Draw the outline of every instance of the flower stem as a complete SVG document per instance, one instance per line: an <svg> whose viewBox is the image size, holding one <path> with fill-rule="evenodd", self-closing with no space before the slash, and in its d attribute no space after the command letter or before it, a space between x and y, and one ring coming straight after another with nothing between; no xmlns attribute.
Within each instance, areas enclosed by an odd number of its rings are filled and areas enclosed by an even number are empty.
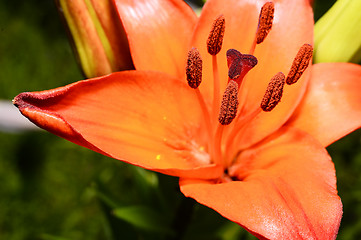
<svg viewBox="0 0 361 240"><path fill-rule="evenodd" d="M220 101L220 83L219 76L217 59L217 55L213 55L212 58L213 79L213 120L217 119L219 111Z"/></svg>

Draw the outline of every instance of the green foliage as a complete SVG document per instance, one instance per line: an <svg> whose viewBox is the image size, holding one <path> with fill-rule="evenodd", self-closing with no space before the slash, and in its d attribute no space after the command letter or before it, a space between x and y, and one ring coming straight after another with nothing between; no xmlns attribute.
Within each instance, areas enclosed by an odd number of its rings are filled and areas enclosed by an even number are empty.
<svg viewBox="0 0 361 240"><path fill-rule="evenodd" d="M20 92L42 90L61 86L83 78L77 65L56 9L52 1L30 0L32 1L26 1L21 4L10 1L0 1L0 37L1 41L0 46L0 99L11 99Z"/></svg>
<svg viewBox="0 0 361 240"><path fill-rule="evenodd" d="M158 212L149 207L142 205L133 205L131 206L127 206L113 209L113 213L116 217L121 219L127 222L137 228L147 231L155 232L157 233L172 234L173 232L168 225L167 219L165 218Z"/></svg>
<svg viewBox="0 0 361 240"><path fill-rule="evenodd" d="M361 32L359 30L361 26L361 17L360 13L361 7L361 1L345 0L338 0L317 22L315 25L314 44L315 47L314 62L352 62L357 63L361 61Z"/></svg>
<svg viewBox="0 0 361 240"><path fill-rule="evenodd" d="M328 150L335 164L336 170L337 180L339 195L342 200L344 213L338 238L345 240L361 239L361 173L361 147L360 149L361 141L361 130L359 130L338 141L329 147Z"/></svg>

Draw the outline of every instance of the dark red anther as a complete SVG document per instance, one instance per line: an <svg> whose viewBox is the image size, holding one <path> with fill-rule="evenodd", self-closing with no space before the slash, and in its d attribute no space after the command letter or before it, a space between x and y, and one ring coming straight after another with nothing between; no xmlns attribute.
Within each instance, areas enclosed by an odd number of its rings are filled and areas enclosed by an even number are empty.
<svg viewBox="0 0 361 240"><path fill-rule="evenodd" d="M223 39L225 28L225 19L223 15L220 15L214 22L211 31L207 40L207 49L209 54L214 55L218 54L222 47Z"/></svg>
<svg viewBox="0 0 361 240"><path fill-rule="evenodd" d="M297 54L295 58L291 67L290 71L287 76L286 82L289 86L297 82L301 77L303 73L307 68L309 64L309 62L312 58L313 53L313 49L312 45L308 44L304 44L300 49Z"/></svg>
<svg viewBox="0 0 361 240"><path fill-rule="evenodd" d="M263 42L267 36L272 27L274 15L274 3L272 2L268 2L264 4L261 10L259 17L258 27L256 35L256 39L258 45L259 44Z"/></svg>
<svg viewBox="0 0 361 240"><path fill-rule="evenodd" d="M200 84L202 80L202 59L198 50L198 49L193 47L188 53L187 63L186 70L186 74L188 85L192 88L197 89Z"/></svg>
<svg viewBox="0 0 361 240"><path fill-rule="evenodd" d="M235 81L231 80L228 84L223 96L218 119L221 125L229 125L233 120L236 117L238 105L238 85Z"/></svg>
<svg viewBox="0 0 361 240"><path fill-rule="evenodd" d="M282 72L278 72L274 77L273 76L269 83L265 94L262 100L261 105L262 110L266 112L272 111L280 101L283 94L283 90L285 81L285 76Z"/></svg>

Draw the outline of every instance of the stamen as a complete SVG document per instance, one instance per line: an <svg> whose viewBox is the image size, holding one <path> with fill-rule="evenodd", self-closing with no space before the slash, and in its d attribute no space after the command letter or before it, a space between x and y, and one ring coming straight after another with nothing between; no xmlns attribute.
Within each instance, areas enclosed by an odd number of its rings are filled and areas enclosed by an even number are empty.
<svg viewBox="0 0 361 240"><path fill-rule="evenodd" d="M220 101L220 81L218 67L217 55L212 55L212 64L213 82L213 118L215 122L217 117Z"/></svg>
<svg viewBox="0 0 361 240"><path fill-rule="evenodd" d="M198 87L197 89L195 89L196 94L198 99L198 101L202 110L204 120L207 131L208 137L210 139L212 139L212 130L211 119L208 110L207 106L201 93ZM211 149L211 142L209 142L208 145L208 149Z"/></svg>
<svg viewBox="0 0 361 240"><path fill-rule="evenodd" d="M220 15L214 22L211 31L207 40L207 49L209 54L214 55L218 54L221 49L223 41L223 39L225 28L225 19L223 15Z"/></svg>
<svg viewBox="0 0 361 240"><path fill-rule="evenodd" d="M227 52L227 63L229 67L228 75L230 80L235 80L239 87L238 88L241 95L241 96L239 101L241 105L241 111L242 113L243 104L248 94L244 88L245 83L244 79L246 75L251 69L257 65L258 61L256 57L252 55L248 54L242 54L238 51L234 49L229 49Z"/></svg>
<svg viewBox="0 0 361 240"><path fill-rule="evenodd" d="M236 117L238 105L238 85L234 80L230 80L224 93L221 105L218 119L221 125L229 125L233 120Z"/></svg>
<svg viewBox="0 0 361 240"><path fill-rule="evenodd" d="M189 50L187 59L186 74L188 84L191 88L195 89L196 94L198 98L198 101L202 110L204 119L208 134L208 137L211 138L212 129L210 119L211 119L209 114L208 109L201 93L198 87L200 84L202 80L202 59L199 52L197 48L194 47ZM207 147L210 149L210 146Z"/></svg>
<svg viewBox="0 0 361 240"><path fill-rule="evenodd" d="M242 136L244 132L248 125L247 124L257 117L262 111L261 108L256 108L254 111L246 115L241 116L243 115L240 114L238 115L235 123L232 130L229 134L227 138L226 147L226 151L224 152L228 153L231 152L231 148L232 150L234 145L238 142L235 140L237 136ZM232 165L232 161L235 160L229 157L231 156L226 156L226 159L228 159L226 166L228 166Z"/></svg>
<svg viewBox="0 0 361 240"><path fill-rule="evenodd" d="M281 72L279 72L271 79L269 83L265 94L261 103L261 107L263 111L268 112L273 110L280 101L283 93L283 89L285 81L285 75Z"/></svg>
<svg viewBox="0 0 361 240"><path fill-rule="evenodd" d="M289 73L287 77L286 82L289 86L297 82L301 77L303 73L307 68L312 57L313 53L313 49L312 45L308 44L304 44L300 49L297 54L294 60Z"/></svg>
<svg viewBox="0 0 361 240"><path fill-rule="evenodd" d="M214 162L216 165L225 166L224 163L224 159L222 155L222 140L224 128L225 126L221 124L218 124L215 134L214 139L213 152L212 150Z"/></svg>
<svg viewBox="0 0 361 240"><path fill-rule="evenodd" d="M200 84L202 80L202 59L198 50L198 49L193 47L188 53L187 64L186 69L186 73L188 85L192 88L197 89Z"/></svg>
<svg viewBox="0 0 361 240"><path fill-rule="evenodd" d="M272 27L273 20L274 16L274 3L272 2L268 2L263 5L263 6L260 13L259 18L257 33L256 34L257 44L259 44L263 42L267 36Z"/></svg>

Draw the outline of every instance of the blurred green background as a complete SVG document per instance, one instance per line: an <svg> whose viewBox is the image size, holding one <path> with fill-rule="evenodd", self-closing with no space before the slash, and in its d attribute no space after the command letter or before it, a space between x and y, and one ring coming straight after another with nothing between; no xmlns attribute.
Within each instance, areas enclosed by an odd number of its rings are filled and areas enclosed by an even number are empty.
<svg viewBox="0 0 361 240"><path fill-rule="evenodd" d="M184 198L177 188L177 179L154 173L105 157L43 131L32 131L21 133L0 133L0 239L47 239L51 240L80 239L158 239L162 236L166 239L173 235L164 235L170 226L184 233L184 239L255 239L236 225L226 220L213 211ZM83 78L76 62L54 3L50 0L28 0L26 1L0 1L0 99L10 100L20 92L49 89L67 84ZM344 216L342 221L338 239L361 239L361 131L356 131L328 148L336 166L339 193L344 205ZM315 19L319 18L335 1L315 0ZM190 219L185 212L181 213L176 211L180 208L185 209L195 204L194 216ZM182 222L190 221L190 229L183 230ZM149 222L146 218L145 213L152 218Z"/></svg>

